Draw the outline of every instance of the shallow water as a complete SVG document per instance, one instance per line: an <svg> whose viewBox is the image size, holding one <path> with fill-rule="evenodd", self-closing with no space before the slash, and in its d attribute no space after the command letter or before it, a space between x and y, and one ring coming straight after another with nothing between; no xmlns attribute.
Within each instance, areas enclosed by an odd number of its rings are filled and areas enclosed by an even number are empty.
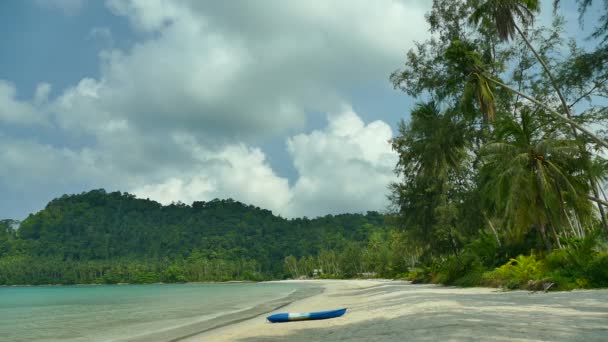
<svg viewBox="0 0 608 342"><path fill-rule="evenodd" d="M302 284L252 283L234 283L230 284L181 284L159 285L83 286L31 287L0 287L0 335L2 341L131 341L135 340L158 341L176 340L182 337L271 310L296 298L309 295L318 290Z"/></svg>

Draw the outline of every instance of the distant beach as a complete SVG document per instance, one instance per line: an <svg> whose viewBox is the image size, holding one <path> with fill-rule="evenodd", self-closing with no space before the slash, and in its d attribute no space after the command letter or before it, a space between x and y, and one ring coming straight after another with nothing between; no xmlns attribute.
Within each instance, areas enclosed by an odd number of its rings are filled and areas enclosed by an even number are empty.
<svg viewBox="0 0 608 342"><path fill-rule="evenodd" d="M567 292L544 292L513 291L507 292L491 288L457 288L432 285L412 285L407 282L374 280L312 280L308 281L283 281L290 282L320 284L324 289L323 293L297 301L273 312L306 312L347 307L348 311L343 317L319 321L304 321L279 324L272 324L265 321L266 313L254 318L181 340L186 342L223 341L257 342L266 341L384 341L539 341L606 341L608 333L608 290L586 290Z"/></svg>

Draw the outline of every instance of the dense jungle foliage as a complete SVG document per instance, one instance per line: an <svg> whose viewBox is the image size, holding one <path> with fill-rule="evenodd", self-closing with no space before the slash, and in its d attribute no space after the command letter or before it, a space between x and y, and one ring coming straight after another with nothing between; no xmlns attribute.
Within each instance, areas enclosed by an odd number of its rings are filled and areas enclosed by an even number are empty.
<svg viewBox="0 0 608 342"><path fill-rule="evenodd" d="M0 221L0 284L90 283L246 280L293 277L403 277L416 281L470 286L481 285L535 289L559 289L608 287L608 202L605 191L608 174L606 127L608 120L608 1L578 0L581 24L592 28L588 40L574 39L565 30L565 20L554 11L549 25L536 20L542 7L539 0L435 0L427 19L432 37L407 53L404 65L389 77L393 85L418 101L408 120L403 120L391 145L400 158L395 170L400 180L391 185L390 197L392 205L390 213L347 214L310 219L284 219L264 210L230 200L163 205L127 194L100 190L53 200L44 210L19 223L8 220Z"/></svg>
<svg viewBox="0 0 608 342"><path fill-rule="evenodd" d="M411 112L411 120L402 122L392 147L401 156L396 170L401 180L392 185L392 203L411 244L418 246L417 265L408 275L412 280L463 285L486 285L538 289L549 286L559 289L608 286L607 209L605 186L608 175L606 130L608 115L608 2L579 1L580 23L593 30L588 40L572 39L564 29L565 21L555 10L548 26L538 21L542 3L537 0L437 0L427 17L432 37L407 53L404 66L391 75L395 87L418 99L418 104ZM588 13L593 3L595 13Z"/></svg>
<svg viewBox="0 0 608 342"><path fill-rule="evenodd" d="M194 202L191 206L179 203L166 206L125 193L95 190L83 194L66 196L51 201L44 210L29 216L15 230L17 222L6 220L0 221L0 284L61 284L84 283L133 283L199 281L256 280L275 278L310 276L314 269L323 269L332 276L353 276L357 273L377 272L389 277L397 272L389 261L376 250L386 240L396 238L401 233L387 227L385 216L378 213L331 215L313 219L301 218L288 220L274 215L269 211L230 200L215 200L208 202ZM284 264L292 258L306 260L307 265L293 272ZM407 271L406 261L394 261L401 264L400 272ZM395 247L396 255L402 252Z"/></svg>

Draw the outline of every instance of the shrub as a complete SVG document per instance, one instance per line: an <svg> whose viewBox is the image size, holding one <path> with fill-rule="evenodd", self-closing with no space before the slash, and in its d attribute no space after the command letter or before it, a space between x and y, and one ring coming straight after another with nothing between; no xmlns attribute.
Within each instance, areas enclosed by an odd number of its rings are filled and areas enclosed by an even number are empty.
<svg viewBox="0 0 608 342"><path fill-rule="evenodd" d="M608 254L596 252L596 248L600 242L597 233L590 235L583 239L569 239L565 241L566 248L552 252L546 258L547 269L550 273L550 278L555 282L558 289L565 290L576 288L608 287Z"/></svg>
<svg viewBox="0 0 608 342"><path fill-rule="evenodd" d="M410 281L414 284L423 283L429 283L431 279L429 270L425 267L416 267L418 268L413 268L408 272L406 277L405 278Z"/></svg>
<svg viewBox="0 0 608 342"><path fill-rule="evenodd" d="M608 253L603 253L597 255L590 263L585 272L589 280L589 285L593 287L608 287Z"/></svg>
<svg viewBox="0 0 608 342"><path fill-rule="evenodd" d="M449 285L470 286L478 285L479 281L484 270L484 268L481 262L477 256L469 253L463 253L462 255L449 257L444 261L434 267L435 271L433 282Z"/></svg>
<svg viewBox="0 0 608 342"><path fill-rule="evenodd" d="M546 280L545 269L545 265L542 260L538 260L536 256L533 254L529 256L521 255L511 260L493 271L484 273L482 277L482 284L497 287L505 287L510 289L523 288L521 289L536 287L542 280Z"/></svg>
<svg viewBox="0 0 608 342"><path fill-rule="evenodd" d="M506 260L499 258L500 247L498 245L494 237L486 234L481 236L467 245L463 254L470 254L475 255L484 266L489 268L493 268L500 264Z"/></svg>
<svg viewBox="0 0 608 342"><path fill-rule="evenodd" d="M472 269L471 271L459 278L454 281L454 284L458 286L467 287L479 286L481 282L482 277L484 273L484 270L480 268L479 269L475 268L477 269Z"/></svg>

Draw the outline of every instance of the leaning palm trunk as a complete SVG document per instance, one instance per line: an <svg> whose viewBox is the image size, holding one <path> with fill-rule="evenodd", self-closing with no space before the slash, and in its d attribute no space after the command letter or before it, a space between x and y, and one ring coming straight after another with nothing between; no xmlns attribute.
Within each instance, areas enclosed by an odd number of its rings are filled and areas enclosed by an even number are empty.
<svg viewBox="0 0 608 342"><path fill-rule="evenodd" d="M497 232L494 226L491 221L488 217L484 211L484 216L486 219L494 235L498 246L501 247L501 243Z"/></svg>
<svg viewBox="0 0 608 342"><path fill-rule="evenodd" d="M589 199L597 203L601 204L605 206L608 206L608 201L605 200L595 196L588 196Z"/></svg>
<svg viewBox="0 0 608 342"><path fill-rule="evenodd" d="M584 133L601 146L608 148L608 143L604 140L599 138L595 134L573 121L571 117L570 109L556 81L547 65L519 27L516 22L518 18L524 26L530 25L534 19L534 14L540 11L540 0L487 0L481 2L469 18L470 23L478 25L485 17L494 22L499 38L504 41L508 40L514 36L515 32L519 34L542 66L549 79L552 86L556 91L564 111L565 116L552 109L533 98L522 93L510 87L505 84L490 77L488 79L504 88L525 98L546 109L553 116L570 124L576 139L578 130ZM589 180L594 195L598 198L598 185L595 179L591 176ZM604 227L608 232L608 226L602 204L598 204L598 206ZM584 158L588 158L585 146L581 146L581 152Z"/></svg>
<svg viewBox="0 0 608 342"><path fill-rule="evenodd" d="M576 238L581 238L583 237L581 233L575 228L572 220L568 214L566 209L564 208L562 208L564 215L572 232L572 236Z"/></svg>
<svg viewBox="0 0 608 342"><path fill-rule="evenodd" d="M552 247L550 242L546 233L546 227L544 223L540 223L538 226L540 234L546 249L549 254L552 250Z"/></svg>
<svg viewBox="0 0 608 342"><path fill-rule="evenodd" d="M559 236L553 224L551 226L552 232L554 236L558 249L562 249L562 247Z"/></svg>
<svg viewBox="0 0 608 342"><path fill-rule="evenodd" d="M572 115L570 109L564 97L556 80L544 60L532 45L522 30L518 26L517 24L514 24L514 28L522 38L527 46L532 52L543 68L552 86L555 90L560 100L562 108L568 119L572 119ZM602 203L598 202L597 206L599 210L602 223L605 230L608 231L608 224L605 211ZM599 198L598 185L594 178L590 176L589 181L594 197ZM570 127L575 138L578 138L577 127L570 122ZM583 158L587 159L587 151L584 145L581 145L580 150Z"/></svg>
<svg viewBox="0 0 608 342"><path fill-rule="evenodd" d="M488 80L530 101L546 110L550 115L559 120L564 121L572 126L589 137L595 142L605 148L608 148L608 142L600 138L588 129L569 118L563 115L536 99L528 95L509 86L502 82L497 80L490 76L485 75Z"/></svg>

